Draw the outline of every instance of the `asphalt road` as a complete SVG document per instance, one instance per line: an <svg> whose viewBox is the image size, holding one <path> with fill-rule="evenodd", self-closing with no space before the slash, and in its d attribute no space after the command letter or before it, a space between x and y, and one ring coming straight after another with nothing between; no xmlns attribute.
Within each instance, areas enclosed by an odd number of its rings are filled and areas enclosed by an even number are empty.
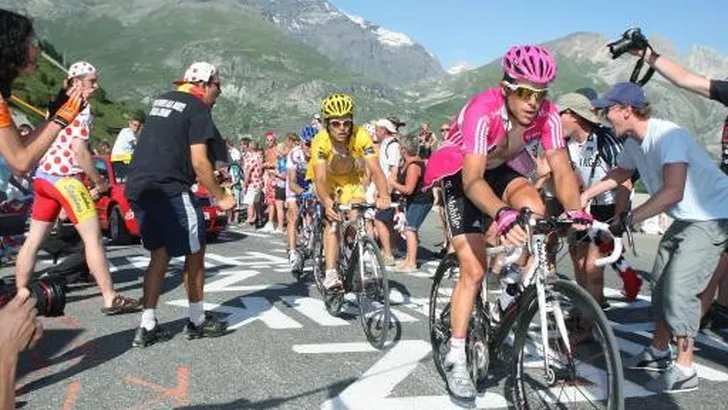
<svg viewBox="0 0 728 410"><path fill-rule="evenodd" d="M73 286L63 318L45 319L46 333L38 349L22 355L18 378L18 407L25 409L441 409L454 408L432 362L427 327L427 298L431 282L429 278L437 265L430 251L442 237L431 215L422 231L423 263L419 273L392 276L394 312L402 329L397 341L385 352L370 348L355 315L335 319L327 314L313 284L297 284L288 272L283 237L233 228L208 248L207 263L206 307L227 317L232 333L222 338L188 341L182 333L187 313L179 260L169 272L158 310L158 318L177 333L172 340L143 349L129 347L141 315L106 317L99 312L101 301L95 286ZM698 392L670 395L654 395L640 387L654 375L627 371L627 408L694 409L723 409L728 379L728 332L701 336L697 343L700 383ZM608 313L624 355L647 343L652 329L649 312L649 289L644 289L639 301L629 304L620 299L621 281L608 268L607 285L613 307ZM107 248L118 290L132 296L141 296L141 275L149 254L138 246ZM649 271L659 237L638 236L639 257L628 258L639 269ZM509 403L502 378L476 401L479 408L505 408ZM559 262L561 272L572 272L568 256ZM12 267L4 267L1 275L12 274ZM47 268L49 261L39 262L38 269Z"/></svg>

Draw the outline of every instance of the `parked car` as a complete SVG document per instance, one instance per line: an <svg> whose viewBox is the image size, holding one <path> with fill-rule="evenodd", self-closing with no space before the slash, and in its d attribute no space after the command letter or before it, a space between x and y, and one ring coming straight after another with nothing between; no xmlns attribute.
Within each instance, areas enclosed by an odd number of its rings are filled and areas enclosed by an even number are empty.
<svg viewBox="0 0 728 410"><path fill-rule="evenodd" d="M106 194L100 196L95 202L96 207L102 229L114 244L129 244L140 236L139 227L129 203L124 193L126 179L131 157L116 157L112 160L110 156L93 156L94 166L99 174L108 180L110 188ZM206 222L208 242L216 240L221 232L227 228L227 215L221 210L212 204L210 196L204 188L193 186L193 192L201 203L203 208L203 212Z"/></svg>

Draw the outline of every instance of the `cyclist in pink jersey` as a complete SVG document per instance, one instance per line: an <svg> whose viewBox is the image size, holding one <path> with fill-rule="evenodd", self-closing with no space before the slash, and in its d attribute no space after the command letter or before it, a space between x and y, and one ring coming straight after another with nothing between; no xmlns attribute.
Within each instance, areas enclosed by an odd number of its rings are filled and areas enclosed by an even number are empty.
<svg viewBox="0 0 728 410"><path fill-rule="evenodd" d="M465 340L474 302L486 270L485 248L486 244L484 233L493 222L496 233L504 244L523 245L527 238L518 209L527 207L539 214L545 214L545 208L538 192L527 178L535 171L535 164L525 148L540 142L553 173L557 196L571 218L589 223L592 217L581 209L577 181L570 164L562 134L562 127L557 107L545 98L550 84L556 76L556 63L552 55L541 46L513 46L503 58L504 75L499 87L486 90L472 98L464 107L452 125L446 141L430 158L425 174L425 187L442 179L446 217L454 248L460 262L460 278L451 297L451 331L450 350L445 359L448 389L452 397L472 401L476 395L476 389L468 374L465 350Z"/></svg>

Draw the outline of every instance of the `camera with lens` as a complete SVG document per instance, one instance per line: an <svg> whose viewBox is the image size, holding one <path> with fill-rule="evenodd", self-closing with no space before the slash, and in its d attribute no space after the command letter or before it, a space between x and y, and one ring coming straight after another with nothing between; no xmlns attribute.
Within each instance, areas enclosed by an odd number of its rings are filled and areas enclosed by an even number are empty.
<svg viewBox="0 0 728 410"><path fill-rule="evenodd" d="M63 316L66 302L65 281L61 278L54 278L50 277L33 281L29 283L27 287L30 292L31 297L35 299L36 307L39 316L52 317ZM14 283L7 283L0 278L0 308L2 308L11 300L17 295L17 289Z"/></svg>
<svg viewBox="0 0 728 410"><path fill-rule="evenodd" d="M649 45L648 41L639 28L631 28L624 32L621 38L608 44L607 45L611 54L613 59L616 59L625 53L634 50L639 50L646 49Z"/></svg>
<svg viewBox="0 0 728 410"><path fill-rule="evenodd" d="M66 302L65 279L58 277L47 277L45 278L31 281L27 286L31 295L35 300L37 311L40 316L52 317L63 316ZM25 231L25 222L28 216L24 213L0 213L0 236L5 236L22 235ZM17 293L17 289L15 283L9 283L0 278L0 308L4 307L8 302L14 298Z"/></svg>

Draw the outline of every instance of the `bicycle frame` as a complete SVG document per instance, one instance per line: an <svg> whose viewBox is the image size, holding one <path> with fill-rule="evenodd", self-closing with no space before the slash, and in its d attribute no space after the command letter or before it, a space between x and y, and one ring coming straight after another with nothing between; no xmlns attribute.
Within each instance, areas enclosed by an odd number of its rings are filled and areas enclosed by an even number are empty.
<svg viewBox="0 0 728 410"><path fill-rule="evenodd" d="M497 329L495 337L491 341L491 345L498 348L510 332L514 324L517 323L522 313L527 311L534 298L534 292L539 311L539 317L541 324L541 334L543 346L543 353L544 371L547 378L551 376L550 350L548 337L547 314L549 310L553 312L558 331L569 354L572 353L564 316L559 301L553 301L549 309L546 298L546 283L549 277L549 266L546 247L547 235L542 233L532 233L533 228L538 222L532 219L526 227L528 241L525 246L529 251L532 259L522 279L523 291L506 310ZM615 238L615 245L613 254L598 261L602 266L612 262L621 255L622 247L621 239ZM486 254L489 258L508 251L512 248L505 246L500 246L486 249ZM609 227L605 224L595 222L589 230L592 233L598 231L608 231Z"/></svg>

